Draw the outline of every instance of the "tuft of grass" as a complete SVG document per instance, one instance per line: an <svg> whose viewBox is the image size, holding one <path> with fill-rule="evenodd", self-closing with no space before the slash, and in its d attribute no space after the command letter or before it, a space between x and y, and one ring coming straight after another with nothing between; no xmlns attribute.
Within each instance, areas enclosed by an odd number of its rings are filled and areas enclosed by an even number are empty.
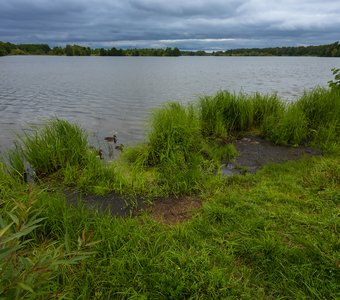
<svg viewBox="0 0 340 300"><path fill-rule="evenodd" d="M220 98L222 97L211 97L205 96L199 100L199 104L200 120L201 124L200 125L202 132L203 136L209 137L220 138L224 138L228 137L228 130L229 132L228 124L225 122L223 114L223 106L219 103L221 103Z"/></svg>
<svg viewBox="0 0 340 300"><path fill-rule="evenodd" d="M148 172L153 169L156 173L155 179L157 183L158 194L163 195L173 194L177 195L182 194L189 194L198 191L204 176L208 176L207 168L205 166L207 163L203 156L202 149L205 143L201 133L199 120L193 106L189 105L186 107L179 103L172 102L161 108L155 110L151 118L150 131L147 137L147 144L126 150L128 151L122 158L126 160L140 172Z"/></svg>
<svg viewBox="0 0 340 300"><path fill-rule="evenodd" d="M199 104L200 118L202 131L204 136L221 137L227 137L228 134L232 132L249 130L253 126L254 118L254 110L253 103L248 95L242 94L237 95L226 91L222 91L211 97L204 97L200 99Z"/></svg>
<svg viewBox="0 0 340 300"><path fill-rule="evenodd" d="M216 164L217 165L221 162L228 162L234 158L238 155L238 152L235 147L231 144L226 144L214 143L210 142L210 143L205 145L203 149L203 153L206 154L207 158L213 160Z"/></svg>
<svg viewBox="0 0 340 300"><path fill-rule="evenodd" d="M33 134L27 134L21 139L22 145L22 150L24 157L35 171L37 175L41 176L50 174L64 168L68 165L81 167L85 165L87 160L89 151L87 141L87 137L79 126L60 119L53 119L46 124L42 129L37 131Z"/></svg>
<svg viewBox="0 0 340 300"><path fill-rule="evenodd" d="M276 143L281 144L288 144L292 145L305 144L309 144L320 148L326 150L335 152L338 148L340 136L340 91L337 89L331 89L317 88L312 91L306 93L297 101L286 106L284 110L279 110L278 114L269 115L263 123L262 128L264 136Z"/></svg>
<svg viewBox="0 0 340 300"><path fill-rule="evenodd" d="M285 144L296 145L303 144L307 141L308 129L308 121L303 111L302 112L296 104L290 104L287 108L284 114L282 114L278 117L279 116L271 116L267 117L262 128L265 136L270 140L277 144Z"/></svg>
<svg viewBox="0 0 340 300"><path fill-rule="evenodd" d="M340 140L340 89L326 89L318 88L310 92L306 93L297 101L297 105L301 111L303 111L308 121L308 126L309 130L308 135L310 140L313 144L318 145L325 149L332 146Z"/></svg>
<svg viewBox="0 0 340 300"><path fill-rule="evenodd" d="M198 108L202 135L209 138L225 140L242 132L256 130L266 138L278 144L298 145L305 144L309 144L327 150L337 151L340 137L340 90L335 88L331 89L317 88L312 91L307 92L299 99L295 102L286 104L275 95L261 95L257 93L253 95L240 94L236 95L229 92L219 92L214 96L201 98L198 103Z"/></svg>
<svg viewBox="0 0 340 300"><path fill-rule="evenodd" d="M253 118L254 122L254 126L257 127L261 128L262 125L268 117L279 116L284 112L285 106L284 102L278 98L277 94L271 95L262 95L258 93L257 93L253 96L252 96L250 101L252 101L254 108L253 110L254 114Z"/></svg>
<svg viewBox="0 0 340 300"><path fill-rule="evenodd" d="M172 102L167 104L163 107L154 111L151 121L151 130L148 136L148 146L149 151L148 156L148 165L153 166L170 160L189 161L193 153L198 153L201 149L203 141L202 137L200 133L200 128L197 116L192 106L185 107L179 103Z"/></svg>

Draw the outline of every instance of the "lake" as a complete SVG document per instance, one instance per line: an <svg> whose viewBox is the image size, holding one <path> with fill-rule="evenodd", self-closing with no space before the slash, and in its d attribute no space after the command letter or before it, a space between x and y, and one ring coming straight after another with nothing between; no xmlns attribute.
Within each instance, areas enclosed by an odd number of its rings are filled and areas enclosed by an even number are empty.
<svg viewBox="0 0 340 300"><path fill-rule="evenodd" d="M173 100L184 102L193 101L203 95L211 95L220 90L253 93L257 91L263 93L276 93L287 101L292 101L308 90L318 85L325 86L332 77L331 68L340 66L340 58L292 57L65 57L43 56L0 56L0 147L4 149L11 145L14 135L33 125L39 125L49 118L57 116L77 123L87 130L92 142L101 144L105 136L117 131L119 143L132 144L143 140L147 129L146 122L151 110L165 102Z"/></svg>

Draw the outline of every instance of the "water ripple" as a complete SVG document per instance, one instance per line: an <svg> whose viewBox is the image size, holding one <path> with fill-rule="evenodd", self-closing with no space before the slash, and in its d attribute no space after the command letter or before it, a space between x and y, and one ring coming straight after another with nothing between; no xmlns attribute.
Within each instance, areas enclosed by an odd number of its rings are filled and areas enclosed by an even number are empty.
<svg viewBox="0 0 340 300"><path fill-rule="evenodd" d="M40 125L51 117L65 118L82 126L99 139L115 130L118 132L120 142L130 144L143 140L150 110L167 101L174 100L185 102L191 101L202 95L213 94L219 90L243 91L250 93L258 91L264 93L277 93L287 101L291 101L302 94L305 89L310 89L317 85L325 85L332 76L330 69L340 63L340 58L282 57L181 57L177 58L89 57L50 57L28 56L21 57L9 56L0 59L0 145L10 145L13 137L13 132L25 128L30 124Z"/></svg>

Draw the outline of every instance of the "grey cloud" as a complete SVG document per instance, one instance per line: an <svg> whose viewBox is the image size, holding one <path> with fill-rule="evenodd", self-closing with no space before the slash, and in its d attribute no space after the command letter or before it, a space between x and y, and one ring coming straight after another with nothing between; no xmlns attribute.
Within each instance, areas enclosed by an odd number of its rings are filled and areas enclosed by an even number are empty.
<svg viewBox="0 0 340 300"><path fill-rule="evenodd" d="M273 1L267 0L175 0L171 1L151 0L129 0L125 1L99 0L86 1L78 0L0 0L0 40L21 43L42 43L46 42L52 45L63 45L67 43L77 43L97 47L157 47L176 46L182 49L226 49L238 47L256 47L307 44L319 44L333 42L340 39L340 2L328 0Z"/></svg>
<svg viewBox="0 0 340 300"><path fill-rule="evenodd" d="M202 16L207 17L212 17L216 16L220 18L224 17L228 17L232 16L235 7L239 5L240 1L235 0L229 1L209 0L211 1L202 0L192 1L161 1L153 0L149 1L141 0L130 0L129 2L132 8L136 9L136 10L145 12L150 15L155 14L165 16L169 16L181 18L186 17L198 17Z"/></svg>

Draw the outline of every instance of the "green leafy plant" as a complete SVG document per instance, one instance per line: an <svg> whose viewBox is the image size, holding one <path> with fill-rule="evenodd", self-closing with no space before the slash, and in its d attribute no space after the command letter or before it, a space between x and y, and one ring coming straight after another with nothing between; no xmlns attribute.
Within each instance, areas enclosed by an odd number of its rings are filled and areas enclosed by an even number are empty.
<svg viewBox="0 0 340 300"><path fill-rule="evenodd" d="M334 76L334 80L332 80L328 81L329 87L332 88L340 88L340 68L334 68L333 67L332 72Z"/></svg>
<svg viewBox="0 0 340 300"><path fill-rule="evenodd" d="M38 243L34 242L35 231L44 224L43 223L46 218L42 216L42 210L35 208L35 195L32 187L30 186L24 199L19 199L11 201L5 201L0 209L0 299L34 299L49 298L59 293L58 289L53 280L62 274L64 266L76 263L88 257L83 253L66 253L64 245L52 241L44 240L44 242Z"/></svg>

